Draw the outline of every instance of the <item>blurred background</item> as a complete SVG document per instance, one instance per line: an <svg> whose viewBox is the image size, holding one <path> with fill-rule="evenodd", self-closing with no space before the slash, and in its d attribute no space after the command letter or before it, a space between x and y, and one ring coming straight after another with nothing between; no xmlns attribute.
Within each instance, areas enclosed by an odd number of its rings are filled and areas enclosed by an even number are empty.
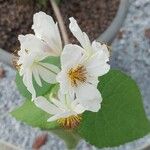
<svg viewBox="0 0 150 150"><path fill-rule="evenodd" d="M82 30L88 34L91 41L97 38L105 32L105 36L102 38L104 42L109 42L112 48L111 63L112 68L118 68L132 76L136 81L139 86L142 93L144 106L147 114L150 120L150 0L56 0L57 5L59 8L67 29L68 29L69 20L68 18L72 16L76 19ZM49 0L0 0L0 150L8 150L5 145L8 145L12 150L16 148L21 149L28 150L32 149L33 145L38 137L45 134L44 132L37 128L33 128L14 119L9 113L12 110L23 103L23 99L19 94L16 88L15 81L15 69L8 65L10 63L11 53L15 54L18 49L19 51L19 44L17 38L19 34L33 33L31 28L33 19L33 14L39 11L43 11L52 16L56 19L53 9ZM41 145L41 150L62 150L67 148L61 139L50 133L44 138L44 141ZM150 141L150 136L147 136L142 139L113 149L114 150L140 150L145 148L149 149ZM84 150L93 150L97 148L91 146L82 140L77 147L77 149ZM76 43L76 41L68 30L67 31L70 42ZM5 56L6 56L9 60L5 60ZM110 148L106 149L110 150Z"/></svg>
<svg viewBox="0 0 150 150"><path fill-rule="evenodd" d="M13 52L14 50L19 48L19 44L17 38L18 34L24 34L31 33L33 32L31 28L33 19L33 14L39 11L43 11L52 16L56 20L53 9L51 5L49 0L3 0L0 4L0 36L1 38L0 43L0 47L10 52ZM91 40L93 40L97 38L100 34L106 30L111 23L115 16L119 6L119 0L65 0L56 0L61 12L61 14L64 19L65 24L67 28L68 29L69 19L69 17L74 16L77 20L82 29L90 36ZM68 33L72 42L73 38L71 34L68 30Z"/></svg>

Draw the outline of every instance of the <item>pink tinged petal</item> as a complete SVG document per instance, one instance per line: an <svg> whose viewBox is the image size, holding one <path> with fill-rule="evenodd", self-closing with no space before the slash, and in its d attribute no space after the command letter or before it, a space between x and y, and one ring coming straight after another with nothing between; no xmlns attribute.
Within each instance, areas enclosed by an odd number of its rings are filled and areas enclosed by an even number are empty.
<svg viewBox="0 0 150 150"><path fill-rule="evenodd" d="M33 70L33 75L35 80L39 86L42 86L42 84L39 74L38 69L38 65L36 69L35 67Z"/></svg>
<svg viewBox="0 0 150 150"><path fill-rule="evenodd" d="M81 31L80 27L78 25L76 20L72 17L68 19L70 20L69 28L74 36L75 36L85 50L89 52L91 51L91 44L89 39L86 33Z"/></svg>
<svg viewBox="0 0 150 150"><path fill-rule="evenodd" d="M51 117L46 121L50 122L55 121L62 118L66 118L72 115L76 115L74 113L70 112L66 112L58 114L57 114Z"/></svg>
<svg viewBox="0 0 150 150"><path fill-rule="evenodd" d="M38 71L40 75L40 76L45 82L52 83L52 84L58 82L56 81L56 77L57 73L61 70L56 66L51 64L43 63L39 62L41 63L38 63Z"/></svg>
<svg viewBox="0 0 150 150"><path fill-rule="evenodd" d="M62 53L61 58L62 70L65 66L65 68L69 68L75 65L80 63L84 59L84 55L85 53L84 48L83 50L80 46L73 44L69 44L65 46Z"/></svg>
<svg viewBox="0 0 150 150"><path fill-rule="evenodd" d="M34 30L36 36L37 36L43 40L49 45L50 49L50 51L56 53L54 54L59 55L62 50L62 45L61 38L57 23L55 23L52 17L43 12L39 12L39 13L34 14L33 21L32 29Z"/></svg>
<svg viewBox="0 0 150 150"><path fill-rule="evenodd" d="M53 115L61 113L61 110L56 106L52 104L48 101L47 100L45 97L40 96L40 97L35 98L34 101L35 105L46 112Z"/></svg>

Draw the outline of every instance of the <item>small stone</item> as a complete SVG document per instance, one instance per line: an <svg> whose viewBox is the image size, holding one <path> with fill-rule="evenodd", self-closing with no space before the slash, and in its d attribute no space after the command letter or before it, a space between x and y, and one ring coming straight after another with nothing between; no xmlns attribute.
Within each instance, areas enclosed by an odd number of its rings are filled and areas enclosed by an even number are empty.
<svg viewBox="0 0 150 150"><path fill-rule="evenodd" d="M124 30L120 31L119 31L117 35L118 40L119 39L122 39L124 34Z"/></svg>
<svg viewBox="0 0 150 150"><path fill-rule="evenodd" d="M48 135L49 134L44 133L46 134L39 135L38 138L37 136L32 146L33 149L35 150L39 150L41 146L42 148L43 144L44 146L47 141Z"/></svg>
<svg viewBox="0 0 150 150"><path fill-rule="evenodd" d="M139 46L137 42L134 42L134 48L138 48L138 46Z"/></svg>
<svg viewBox="0 0 150 150"><path fill-rule="evenodd" d="M145 33L144 34L146 38L150 39L150 28L146 29L145 28Z"/></svg>
<svg viewBox="0 0 150 150"><path fill-rule="evenodd" d="M6 77L5 76L5 71L1 66L0 68L0 78Z"/></svg>

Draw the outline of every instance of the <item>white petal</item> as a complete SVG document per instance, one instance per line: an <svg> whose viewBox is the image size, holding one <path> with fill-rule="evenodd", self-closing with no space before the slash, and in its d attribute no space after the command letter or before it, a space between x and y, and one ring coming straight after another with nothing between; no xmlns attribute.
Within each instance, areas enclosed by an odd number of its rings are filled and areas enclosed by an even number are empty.
<svg viewBox="0 0 150 150"><path fill-rule="evenodd" d="M81 114L87 109L81 105L78 100L74 100L72 103L72 107L73 111L77 113L77 114Z"/></svg>
<svg viewBox="0 0 150 150"><path fill-rule="evenodd" d="M69 27L72 33L77 39L85 50L88 52L92 51L91 50L91 44L89 39L86 33L81 31L80 27L78 25L76 20L72 17L70 18L68 19L70 19L70 23Z"/></svg>
<svg viewBox="0 0 150 150"><path fill-rule="evenodd" d="M18 38L20 42L21 46L21 50L25 50L21 53L29 53L34 52L32 53L39 52L43 52L43 53L47 51L49 48L47 44L42 41L32 34L27 34L25 35L19 35ZM41 54L42 56L42 53Z"/></svg>
<svg viewBox="0 0 150 150"><path fill-rule="evenodd" d="M71 67L78 64L83 61L83 60L85 56L84 55L85 53L84 48L83 50L80 46L73 44L69 44L65 46L61 55L61 60L62 68L65 67Z"/></svg>
<svg viewBox="0 0 150 150"><path fill-rule="evenodd" d="M47 121L50 122L63 118L66 118L74 114L69 112L65 112L63 113L57 114L49 118Z"/></svg>
<svg viewBox="0 0 150 150"><path fill-rule="evenodd" d="M95 97L95 93L97 96L98 92L97 94L97 88L91 84L85 83L83 84L82 84L75 88L75 90L77 98L82 99L88 98L89 99L93 99L91 98Z"/></svg>
<svg viewBox="0 0 150 150"><path fill-rule="evenodd" d="M89 99L79 100L84 109L83 113L85 110L86 110L94 112L98 112L99 111L101 107L101 103L100 102L102 101L102 97L100 95L99 97L91 99Z"/></svg>
<svg viewBox="0 0 150 150"><path fill-rule="evenodd" d="M59 72L56 78L56 79L60 84L60 90L61 94L69 94L73 99L75 94L74 91L74 90L71 86L69 82L70 82L68 78L68 70L63 69L60 73Z"/></svg>
<svg viewBox="0 0 150 150"><path fill-rule="evenodd" d="M42 63L40 62L38 66L38 70L41 78L45 81L49 83L56 83L56 76L60 70L57 66L53 65L54 64Z"/></svg>
<svg viewBox="0 0 150 150"><path fill-rule="evenodd" d="M87 71L90 76L95 76L96 77L101 76L107 73L110 69L110 65L106 63L102 64L98 66L99 65L91 67L87 67Z"/></svg>
<svg viewBox="0 0 150 150"><path fill-rule="evenodd" d="M54 104L59 108L63 110L67 110L66 106L63 104L65 103L63 103L59 100L53 98L49 99L52 100L50 101L54 103L52 104Z"/></svg>
<svg viewBox="0 0 150 150"><path fill-rule="evenodd" d="M98 43L100 42L93 41L92 44L93 51L98 52L100 53L102 58L106 61L108 61L110 56L109 50L108 49L106 45L104 44Z"/></svg>
<svg viewBox="0 0 150 150"><path fill-rule="evenodd" d="M61 89L59 89L58 94L58 98L60 101L62 103L66 106L64 107L68 107L69 104L69 110L71 105L71 104L74 100L75 96L73 96L68 92L64 94L65 93L62 93ZM67 109L68 111L68 108Z"/></svg>
<svg viewBox="0 0 150 150"><path fill-rule="evenodd" d="M36 97L36 93L34 87L33 86L32 75L32 71L28 69L27 71L26 69L26 72L23 76L23 82L25 86L26 86L28 91L32 94L32 100Z"/></svg>
<svg viewBox="0 0 150 150"><path fill-rule="evenodd" d="M59 100L63 103L65 103L66 98L66 94L63 94L59 88L58 92L58 96L57 94Z"/></svg>
<svg viewBox="0 0 150 150"><path fill-rule="evenodd" d="M56 114L62 113L61 112L61 110L59 108L52 104L48 101L47 100L45 97L40 96L40 97L35 98L34 102L36 106L48 113L53 115Z"/></svg>
<svg viewBox="0 0 150 150"><path fill-rule="evenodd" d="M48 44L51 49L50 51L52 51L58 55L59 55L62 49L62 44L60 35L57 23L55 23L52 17L43 12L39 12L39 13L34 14L33 21L32 29L34 30L36 36L37 36L43 40Z"/></svg>
<svg viewBox="0 0 150 150"><path fill-rule="evenodd" d="M91 76L87 76L87 79L88 83L92 83L90 84L95 85L95 88L99 82L98 77L99 76L93 76L89 75ZM93 73L93 72L92 71L92 73Z"/></svg>
<svg viewBox="0 0 150 150"><path fill-rule="evenodd" d="M44 63L40 62L39 64L52 71L53 72L55 73L53 74L58 74L60 71L60 69L56 66L52 64L46 63Z"/></svg>
<svg viewBox="0 0 150 150"><path fill-rule="evenodd" d="M63 70L59 73L58 74L56 77L56 79L60 84L60 89L61 93L66 94L68 93L69 85L68 81L67 72L64 70Z"/></svg>
<svg viewBox="0 0 150 150"><path fill-rule="evenodd" d="M79 102L80 102L82 106L86 108L86 110L91 110L89 111L97 112L100 108L100 104L102 100L101 94L100 93L96 87L90 84L85 84L81 86L76 89L76 95Z"/></svg>
<svg viewBox="0 0 150 150"><path fill-rule="evenodd" d="M101 64L100 66L91 67L90 69L90 66L87 70L90 75L97 76L101 76L107 73L110 69L110 65L106 63L105 64Z"/></svg>
<svg viewBox="0 0 150 150"><path fill-rule="evenodd" d="M93 54L87 63L86 65L85 63L87 71L89 75L97 76L101 76L107 73L110 69L110 65L104 60L103 59L100 53L98 52L94 54Z"/></svg>
<svg viewBox="0 0 150 150"><path fill-rule="evenodd" d="M34 68L33 71L33 75L35 80L39 86L42 86L42 83L39 75L38 68ZM37 65L37 67L38 67L38 66Z"/></svg>

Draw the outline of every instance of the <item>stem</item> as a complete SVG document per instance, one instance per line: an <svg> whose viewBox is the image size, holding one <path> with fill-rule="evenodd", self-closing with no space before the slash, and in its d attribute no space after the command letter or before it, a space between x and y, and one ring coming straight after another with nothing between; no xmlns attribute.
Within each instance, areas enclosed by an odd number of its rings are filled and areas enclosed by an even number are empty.
<svg viewBox="0 0 150 150"><path fill-rule="evenodd" d="M65 143L68 148L68 150L75 150L78 143L81 138L80 137L76 131L71 130L67 130L59 128L58 129L54 129L50 131L59 137L63 140L64 140Z"/></svg>
<svg viewBox="0 0 150 150"><path fill-rule="evenodd" d="M69 41L66 29L64 23L63 19L60 12L59 8L56 3L55 0L50 0L51 5L54 11L56 17L58 21L62 36L63 40L65 45L69 43Z"/></svg>

